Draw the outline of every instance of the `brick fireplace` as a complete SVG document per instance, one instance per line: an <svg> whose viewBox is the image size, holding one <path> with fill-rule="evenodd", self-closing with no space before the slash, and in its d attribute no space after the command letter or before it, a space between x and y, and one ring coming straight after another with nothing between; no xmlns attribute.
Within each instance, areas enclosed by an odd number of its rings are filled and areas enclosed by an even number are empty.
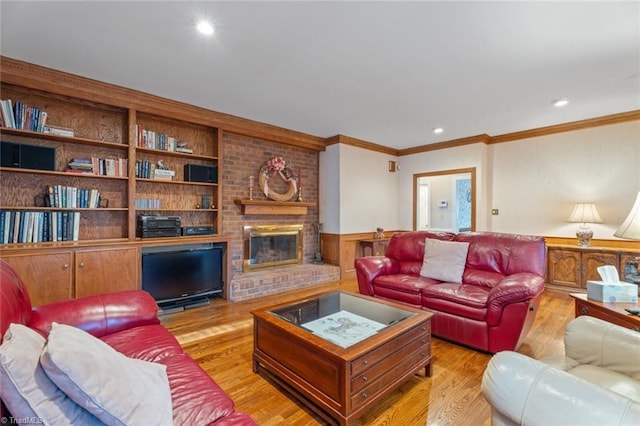
<svg viewBox="0 0 640 426"><path fill-rule="evenodd" d="M283 157L288 164L302 172L303 193L305 201L318 201L318 164L319 156L317 152L225 132L223 143L223 191L222 195L223 221L223 235L230 238L227 251L230 266L227 276L228 295L230 300L238 301L339 280L340 276L339 267L325 264L317 265L312 263L318 246L317 235L313 228L319 221L318 207L310 207L306 215L263 215L251 214L243 215L239 206L234 203L235 199L248 199L249 176L257 176L258 172L265 162L275 157ZM245 227L276 226L289 226L302 225L301 263L280 265L248 271L244 271ZM253 195L254 200L267 200L259 190L254 190Z"/></svg>

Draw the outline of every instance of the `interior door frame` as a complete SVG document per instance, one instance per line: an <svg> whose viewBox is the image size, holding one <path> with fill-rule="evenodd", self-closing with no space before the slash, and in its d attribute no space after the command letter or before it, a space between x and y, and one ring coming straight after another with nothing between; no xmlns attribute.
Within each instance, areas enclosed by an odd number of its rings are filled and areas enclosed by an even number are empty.
<svg viewBox="0 0 640 426"><path fill-rule="evenodd" d="M417 222L418 190L418 179L425 177L430 177L466 173L470 173L471 183L471 231L476 231L476 167L472 167L470 168L465 168L445 170L422 173L417 173L413 175L413 231L417 230Z"/></svg>

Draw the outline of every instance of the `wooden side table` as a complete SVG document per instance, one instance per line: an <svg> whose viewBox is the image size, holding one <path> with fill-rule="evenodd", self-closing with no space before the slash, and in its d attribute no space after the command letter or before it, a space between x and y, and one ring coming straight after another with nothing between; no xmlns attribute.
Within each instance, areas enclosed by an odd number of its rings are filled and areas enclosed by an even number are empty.
<svg viewBox="0 0 640 426"><path fill-rule="evenodd" d="M360 257L364 257L366 254L365 248L366 250L368 247L371 256L377 256L384 255L390 238L382 238L380 239L367 239L359 240L360 252Z"/></svg>
<svg viewBox="0 0 640 426"><path fill-rule="evenodd" d="M599 301L588 299L586 294L582 293L574 293L570 296L574 298L575 304L575 316L587 315L592 316L635 331L640 331L640 316L632 315L625 311L624 308L638 308L638 303L604 303Z"/></svg>

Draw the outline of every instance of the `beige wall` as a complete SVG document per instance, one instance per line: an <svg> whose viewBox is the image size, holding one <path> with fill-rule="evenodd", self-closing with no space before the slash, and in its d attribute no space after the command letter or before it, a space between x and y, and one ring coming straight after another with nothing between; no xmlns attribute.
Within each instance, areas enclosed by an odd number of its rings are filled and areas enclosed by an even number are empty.
<svg viewBox="0 0 640 426"><path fill-rule="evenodd" d="M339 177L332 190L332 199L323 199L323 177L321 172L321 202L320 221L327 217L340 221L325 232L344 234L370 231L379 225L389 229L411 229L413 225L413 175L419 173L475 167L477 182L477 229L565 237L575 237L576 224L566 222L575 202L595 202L605 223L592 225L595 239L615 239L612 235L629 211L640 188L640 120L491 145L480 143L398 157L400 169L396 174L386 171L390 156L360 148L342 145L332 148L340 153L330 159L340 163ZM499 208L499 216L491 216L491 208ZM321 163L328 158L327 153L321 153Z"/></svg>

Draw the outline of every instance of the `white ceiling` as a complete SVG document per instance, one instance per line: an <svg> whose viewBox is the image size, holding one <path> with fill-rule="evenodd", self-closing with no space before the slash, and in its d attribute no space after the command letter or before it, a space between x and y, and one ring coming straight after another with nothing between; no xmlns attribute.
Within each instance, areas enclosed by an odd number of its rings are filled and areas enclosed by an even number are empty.
<svg viewBox="0 0 640 426"><path fill-rule="evenodd" d="M363 1L234 2L86 1L0 1L2 55L231 114L323 137L341 134L398 149L413 147L485 133L493 136L516 131L640 109L640 1L545 2ZM194 31L193 22L202 16L212 19L216 28L215 36L207 39ZM551 99L569 97L572 103L561 109L552 107ZM432 128L442 126L446 131L434 136Z"/></svg>

